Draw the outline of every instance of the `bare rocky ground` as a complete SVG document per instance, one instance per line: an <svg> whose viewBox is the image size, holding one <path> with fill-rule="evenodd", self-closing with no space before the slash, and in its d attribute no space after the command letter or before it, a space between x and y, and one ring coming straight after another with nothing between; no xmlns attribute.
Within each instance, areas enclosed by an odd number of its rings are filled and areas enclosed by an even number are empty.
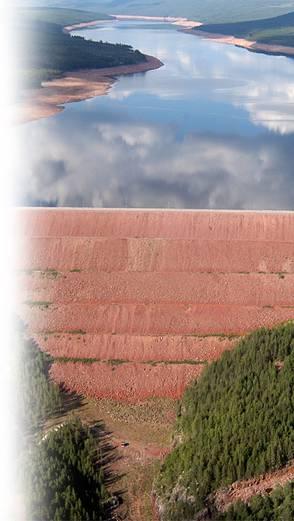
<svg viewBox="0 0 294 521"><path fill-rule="evenodd" d="M229 509L231 505L238 501L248 503L253 496L258 495L265 495L270 493L278 486L284 486L288 481L292 481L294 478L294 462L292 461L285 467L276 471L259 476L252 479L236 482L226 489L220 490L214 495L214 503L219 511L225 511Z"/></svg>
<svg viewBox="0 0 294 521"><path fill-rule="evenodd" d="M116 512L117 521L154 521L156 513L152 499L153 482L160 463L169 450L171 443L173 427L176 415L176 404L174 400L166 399L153 399L137 404L127 404L105 399L99 400L79 399L78 395L70 399L70 405L65 413L49 420L44 428L46 433L72 416L78 416L82 421L91 425L101 421L106 441L112 448L112 456L111 471L112 475L118 478L110 489L114 493L121 492L122 501Z"/></svg>

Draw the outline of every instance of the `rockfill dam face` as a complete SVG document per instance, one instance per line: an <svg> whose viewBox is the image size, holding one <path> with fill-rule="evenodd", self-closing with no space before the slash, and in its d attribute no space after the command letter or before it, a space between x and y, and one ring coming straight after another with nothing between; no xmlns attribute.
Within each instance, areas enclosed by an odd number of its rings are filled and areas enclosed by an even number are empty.
<svg viewBox="0 0 294 521"><path fill-rule="evenodd" d="M109 398L135 403L153 397L180 398L186 386L201 373L206 364L218 358L225 350L232 349L241 336L261 326L269 327L294 318L294 212L275 212L72 209L22 208L16 210L15 224L18 246L16 265L18 292L17 312L27 327L27 333L37 341L42 350L49 352L55 360L51 370L53 379L86 396L96 398Z"/></svg>

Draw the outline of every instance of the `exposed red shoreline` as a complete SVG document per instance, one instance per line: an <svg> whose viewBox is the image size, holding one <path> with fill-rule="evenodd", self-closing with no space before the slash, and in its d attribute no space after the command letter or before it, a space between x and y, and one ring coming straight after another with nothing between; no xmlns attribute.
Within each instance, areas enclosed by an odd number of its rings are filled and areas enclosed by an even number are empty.
<svg viewBox="0 0 294 521"><path fill-rule="evenodd" d="M159 60L152 56L145 55L146 61L133 65L127 65L109 68L89 69L65 73L62 77L43 83L41 88L32 90L25 94L22 101L14 106L13 120L18 123L24 123L52 116L63 110L65 104L84 100L107 94L108 91L119 76L145 72L160 68L164 64Z"/></svg>
<svg viewBox="0 0 294 521"><path fill-rule="evenodd" d="M165 17L155 16L131 15L112 15L115 19L120 20L129 20L156 21L168 23L185 28L190 29L203 25L202 22L191 20L184 17L168 17L170 16Z"/></svg>
<svg viewBox="0 0 294 521"><path fill-rule="evenodd" d="M13 106L11 118L15 123L24 123L52 116L62 111L66 103L76 102L107 94L108 91L120 75L132 74L154 70L159 68L164 65L160 60L152 56L145 55L146 61L139 64L109 68L74 71L65 73L62 77L52 80L43 83L41 88L30 90L24 93L21 101ZM139 17L118 15L114 15L112 19L143 19L163 21L169 22L180 26L187 29L198 27L201 23L188 20L184 18L158 17ZM63 28L65 32L96 26L99 23L109 21L110 20L97 20L70 25Z"/></svg>
<svg viewBox="0 0 294 521"><path fill-rule="evenodd" d="M170 17L130 15L112 15L113 19L120 20L133 20L160 21L176 25L183 31L195 35L203 37L201 38L212 40L219 43L223 43L243 48L255 52L259 52L268 54L288 56L294 56L294 47L279 45L262 43L255 41L251 41L244 38L239 38L232 35L227 35L205 32L194 30L204 24L201 22L192 20L182 17ZM66 27L65 29L69 31L94 26L103 20L97 21L87 22Z"/></svg>
<svg viewBox="0 0 294 521"><path fill-rule="evenodd" d="M160 60L152 56L145 55L148 61L133 65L99 69L83 70L66 73L60 78L43 83L41 88L28 91L24 95L22 101L12 107L12 120L17 123L24 123L52 116L62 111L66 103L81 101L106 94L118 77L122 75L145 72L159 68L164 65ZM113 19L122 20L146 20L167 22L178 26L184 32L206 39L247 49L249 51L275 55L294 56L294 47L260 43L232 36L194 30L203 23L184 18L166 17L151 17L124 15L113 15ZM64 27L65 32L94 26L107 20L99 20L95 21L85 22Z"/></svg>
<svg viewBox="0 0 294 521"><path fill-rule="evenodd" d="M91 21L85 22L81 22L76 24L65 26L64 29L65 32L72 32L70 31L81 29L90 27L94 27L98 24L100 23L111 22L112 20L113 19L108 19L102 20L104 19L100 19L98 20Z"/></svg>
<svg viewBox="0 0 294 521"><path fill-rule="evenodd" d="M114 67L94 69L85 69L77 71L71 71L64 73L61 77L42 83L41 87L37 89L31 89L23 94L22 100L12 107L11 116L12 121L16 123L24 123L49 117L54 115L64 110L64 104L82 101L107 94L113 84L119 77L125 75L146 72L160 68L164 65L160 60L153 56L145 55L146 61L137 64ZM110 21L108 20L96 20L63 27L65 32L70 32L74 30L95 26L100 22Z"/></svg>
<svg viewBox="0 0 294 521"><path fill-rule="evenodd" d="M267 54L289 56L294 56L294 47L271 44L267 44L248 40L244 38L238 38L231 35L226 35L214 33L207 33L194 30L204 24L201 22L195 21L184 18L136 16L126 15L113 15L113 17L119 20L148 20L168 22L179 27L182 31L215 41L219 43L223 43L232 45L246 49L253 52L259 52Z"/></svg>
<svg viewBox="0 0 294 521"><path fill-rule="evenodd" d="M126 20L135 21L148 21L169 23L175 25L180 26L184 28L190 29L194 27L198 27L202 25L202 22L191 20L184 17L173 17L165 16L167 17L157 16L129 15L123 15L115 14L109 16L112 16L112 20L117 20L128 21ZM63 29L68 32L94 26L102 22L107 22L112 21L108 19L106 20L100 20L80 23L67 26Z"/></svg>
<svg viewBox="0 0 294 521"><path fill-rule="evenodd" d="M200 30L191 29L183 29L183 31L195 36L199 36L204 39L213 41L219 43L232 45L246 49L252 52L257 52L274 55L286 56L294 56L294 47L271 44L262 43L255 41L251 41L244 38L239 38L232 35L224 35L222 34L205 32Z"/></svg>

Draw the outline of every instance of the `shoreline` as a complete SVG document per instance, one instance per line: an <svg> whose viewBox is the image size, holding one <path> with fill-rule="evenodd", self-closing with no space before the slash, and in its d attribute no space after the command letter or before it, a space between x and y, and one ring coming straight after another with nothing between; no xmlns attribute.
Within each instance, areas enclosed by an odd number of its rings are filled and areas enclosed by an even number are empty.
<svg viewBox="0 0 294 521"><path fill-rule="evenodd" d="M233 36L234 35L226 35L215 33L210 33L202 31L197 31L197 27L204 25L202 22L190 20L183 17L170 17L134 15L125 15L113 14L111 19L125 21L129 20L148 21L155 21L167 23L178 26L181 31L194 35L199 36L205 39L242 48L252 52L289 57L294 57L294 47L263 43ZM93 22L87 22L66 27L65 30L76 30L96 25L103 20Z"/></svg>
<svg viewBox="0 0 294 521"><path fill-rule="evenodd" d="M215 33L211 33L199 30L190 29L183 29L182 31L192 35L200 37L205 40L213 41L217 43L232 45L238 47L243 48L251 52L267 54L268 55L290 57L294 57L294 47L285 46L273 44L268 44L255 41L248 40L244 38L239 38L232 35L226 35Z"/></svg>
<svg viewBox="0 0 294 521"><path fill-rule="evenodd" d="M108 19L103 19L86 22L81 22L76 24L65 26L63 29L64 32L70 33L71 31L81 29L94 27L100 23L111 22L114 20L111 18Z"/></svg>
<svg viewBox="0 0 294 521"><path fill-rule="evenodd" d="M188 29L192 29L196 27L200 27L203 23L198 21L190 20L184 17L161 17L159 16L155 17L151 16L129 15L111 15L114 19L118 20L122 20L122 21L126 20L151 21L156 21L160 22L169 23L172 25L176 25Z"/></svg>
<svg viewBox="0 0 294 521"><path fill-rule="evenodd" d="M12 117L14 123L26 123L52 116L64 110L64 104L82 101L107 94L108 91L119 77L130 74L142 73L157 69L163 66L162 62L153 56L145 55L147 61L138 64L96 69L86 69L64 73L60 78L53 79L42 83L42 87L31 90L24 94L23 100L14 106Z"/></svg>
<svg viewBox="0 0 294 521"><path fill-rule="evenodd" d="M120 76L156 70L164 65L160 60L152 56L145 55L147 61L132 65L126 65L115 67L96 69L83 69L75 71L68 71L58 78L43 82L41 87L24 92L22 100L12 107L12 121L17 124L26 123L53 116L64 110L64 104L78 102L107 94L114 83ZM258 43L258 42L232 36L214 33L208 33L196 29L204 24L199 22L177 17L160 17L129 15L111 15L112 19L83 22L69 26L65 26L63 30L67 32L95 26L99 24L115 20L130 20L155 21L167 23L178 26L180 31L200 37L205 40L240 47L252 52L279 56L294 57L294 47L288 47L279 45Z"/></svg>
<svg viewBox="0 0 294 521"><path fill-rule="evenodd" d="M88 22L84 22L64 27L64 31L70 32L74 30L77 30L86 28L90 28L102 22L103 23L116 20L121 21L144 21L169 23L172 25L176 25L188 29L192 29L200 26L204 24L201 22L190 20L184 17L170 17L168 16L164 17L158 16L124 15L114 14L110 15L113 19L104 20L100 20Z"/></svg>

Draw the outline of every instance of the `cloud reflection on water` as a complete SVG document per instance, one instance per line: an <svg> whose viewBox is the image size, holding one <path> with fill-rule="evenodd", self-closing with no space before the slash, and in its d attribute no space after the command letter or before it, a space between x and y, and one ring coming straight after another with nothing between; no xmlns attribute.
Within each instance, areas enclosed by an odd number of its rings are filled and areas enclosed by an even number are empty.
<svg viewBox="0 0 294 521"><path fill-rule="evenodd" d="M60 206L151 207L201 208L294 209L293 173L292 164L294 140L293 136L284 137L276 136L259 137L218 136L210 134L190 134L179 140L171 128L135 123L103 123L93 122L91 130L86 123L75 126L64 120L63 125L56 125L53 118L43 126L29 127L31 145L35 149L26 151L31 158L30 164L25 164L18 184L21 188L18 195L18 203L32 204L37 201L45 203L56 202Z"/></svg>

